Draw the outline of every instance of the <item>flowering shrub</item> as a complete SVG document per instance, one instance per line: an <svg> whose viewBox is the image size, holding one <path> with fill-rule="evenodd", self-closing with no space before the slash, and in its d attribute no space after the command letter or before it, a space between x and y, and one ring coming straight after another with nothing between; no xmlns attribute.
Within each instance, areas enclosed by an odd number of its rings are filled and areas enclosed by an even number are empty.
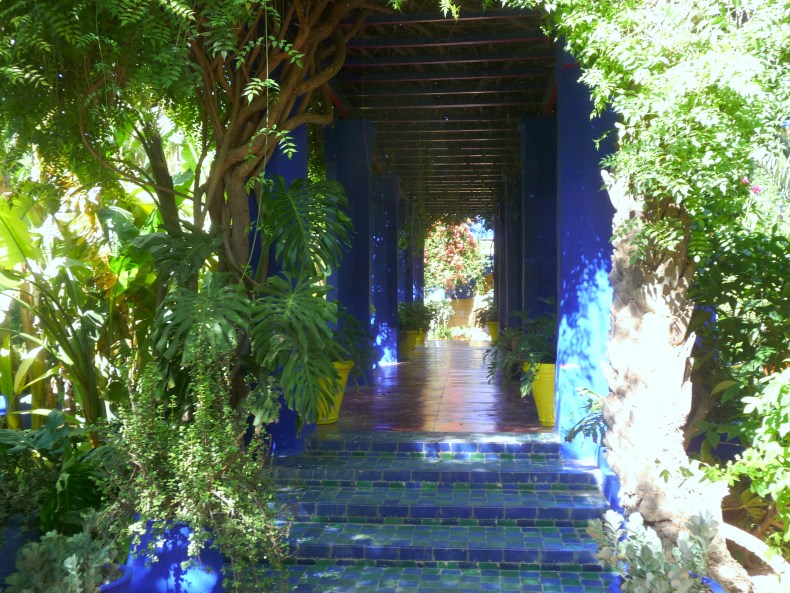
<svg viewBox="0 0 790 593"><path fill-rule="evenodd" d="M454 225L438 221L428 235L425 242L425 288L441 288L448 290L476 281L482 277L485 265L485 259L479 248L478 243L471 231L470 221Z"/></svg>

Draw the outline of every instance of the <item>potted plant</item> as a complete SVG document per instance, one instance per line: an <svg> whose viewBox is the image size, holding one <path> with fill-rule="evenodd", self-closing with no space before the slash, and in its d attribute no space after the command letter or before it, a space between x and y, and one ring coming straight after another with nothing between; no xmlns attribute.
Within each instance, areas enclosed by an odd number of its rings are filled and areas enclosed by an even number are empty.
<svg viewBox="0 0 790 593"><path fill-rule="evenodd" d="M520 312L515 315L522 320L522 325L506 328L485 352L484 360L488 361L489 369L488 373L490 381L498 370L503 370L506 381L521 371L520 390L522 397L532 392L541 425L553 427L555 422L554 401L557 329L556 328L556 316L552 314L543 315L536 318L530 318L525 314Z"/></svg>
<svg viewBox="0 0 790 593"><path fill-rule="evenodd" d="M408 359L416 344L419 331L426 332L430 329L431 323L435 315L435 311L421 300L417 300L410 302L399 302L398 309L399 345L399 356L403 358Z"/></svg>
<svg viewBox="0 0 790 593"><path fill-rule="evenodd" d="M334 365L338 375L336 382L328 381L324 385L332 397L332 401L319 400L317 424L330 424L338 421L344 394L349 377L353 377L358 383L372 367L374 359L374 353L370 336L362 322L341 307L338 314L338 322L334 332L334 339L336 350Z"/></svg>
<svg viewBox="0 0 790 593"><path fill-rule="evenodd" d="M121 425L116 445L127 457L133 471L116 498L116 514L135 514L128 530L133 538L129 562L134 572L131 592L178 589L204 593L259 586L268 564L277 565L284 556L284 541L288 526L278 524L279 510L266 467L268 456L266 441L259 427L252 426L230 406L229 370L232 366L232 349L224 349L199 334L185 362L193 377L187 392L193 405L185 412L162 382L153 366L147 368L130 396L130 406L121 413Z"/></svg>
<svg viewBox="0 0 790 593"><path fill-rule="evenodd" d="M632 513L626 521L621 514L611 510L605 513L603 518L589 521L587 532L599 545L598 559L610 570L617 573L610 586L610 593L658 593L662 592L685 593L725 593L721 586L706 578L708 550L717 533L717 523L710 518L698 515L691 517L686 525L688 531L681 531L670 555L666 554L661 541L653 529L645 525L640 513Z"/></svg>
<svg viewBox="0 0 790 593"><path fill-rule="evenodd" d="M480 328L487 329L492 342L496 340L499 336L499 311L498 306L494 301L494 291L490 291L482 297L481 301L483 306L475 310L475 319L477 324Z"/></svg>

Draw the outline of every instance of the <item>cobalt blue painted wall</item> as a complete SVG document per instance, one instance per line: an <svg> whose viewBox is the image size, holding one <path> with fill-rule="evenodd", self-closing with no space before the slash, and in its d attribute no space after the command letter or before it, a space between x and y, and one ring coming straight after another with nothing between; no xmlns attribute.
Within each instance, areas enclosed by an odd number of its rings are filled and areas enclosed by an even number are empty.
<svg viewBox="0 0 790 593"><path fill-rule="evenodd" d="M521 311L523 307L523 279L522 216L521 183L517 177L507 177L506 182L506 201L504 205L504 215L503 226L505 230L504 245L506 251L504 261L504 272L502 280L504 284L503 296L505 296L505 325L512 325L517 323L518 319L512 316L512 312Z"/></svg>
<svg viewBox="0 0 790 593"><path fill-rule="evenodd" d="M530 117L523 119L520 127L522 143L522 208L523 282L522 309L532 317L555 312L546 300L556 301L557 273L556 210L557 206L556 121L554 117Z"/></svg>
<svg viewBox="0 0 790 593"><path fill-rule="evenodd" d="M374 177L374 191L372 203L372 231L371 238L372 270L372 291L371 295L373 311L372 333L378 361L382 363L397 363L398 248L397 241L398 206L400 199L400 178L395 176Z"/></svg>
<svg viewBox="0 0 790 593"><path fill-rule="evenodd" d="M307 126L301 126L290 133L297 149L296 153L289 159L277 148L267 164L266 171L267 177L282 176L288 186L297 178L306 178L308 173L308 153ZM304 425L301 432L297 432L297 414L293 411L281 399L280 416L279 421L266 427L272 439L272 450L277 454L300 451L304 445L304 438L314 430L315 425ZM255 222L258 215L258 208L256 200L251 196L250 201L252 234L251 238L252 262L256 268L260 258L260 241L256 234ZM272 253L269 253L269 275L275 274L278 268L276 264Z"/></svg>
<svg viewBox="0 0 790 593"><path fill-rule="evenodd" d="M594 141L613 127L610 117L589 120L592 107L587 88L578 81L580 70L561 56L558 60L557 147L557 172L558 208L557 212L559 323L556 399L557 430L561 438L585 413L581 408L588 399L577 392L577 388L587 388L602 395L609 393L604 369L607 365L606 344L609 332L612 291L608 276L611 265L611 224L613 211L600 175L600 162L605 153L596 150ZM583 441L580 437L565 447L566 456L597 459L598 447L589 440Z"/></svg>
<svg viewBox="0 0 790 593"><path fill-rule="evenodd" d="M362 120L340 120L325 130L325 155L327 166L327 176L338 181L344 186L349 202L349 213L354 225L350 248L346 252L341 267L330 279L330 284L334 287L337 300L342 304L367 327L370 323L371 291L370 209L372 186L370 169L374 130L370 122Z"/></svg>

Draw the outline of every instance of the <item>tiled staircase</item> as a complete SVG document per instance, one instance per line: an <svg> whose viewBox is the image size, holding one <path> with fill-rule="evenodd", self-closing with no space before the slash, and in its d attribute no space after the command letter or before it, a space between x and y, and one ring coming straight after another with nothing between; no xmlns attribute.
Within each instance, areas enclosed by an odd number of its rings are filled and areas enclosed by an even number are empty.
<svg viewBox="0 0 790 593"><path fill-rule="evenodd" d="M277 459L274 476L283 497L293 502L292 557L282 574L289 590L301 593L325 592L433 593L457 591L572 593L607 591L609 578L594 559L596 547L585 533L587 519L600 516L607 506L590 469L561 460L557 437L552 434L459 434L387 432L339 434L312 439L305 454Z"/></svg>

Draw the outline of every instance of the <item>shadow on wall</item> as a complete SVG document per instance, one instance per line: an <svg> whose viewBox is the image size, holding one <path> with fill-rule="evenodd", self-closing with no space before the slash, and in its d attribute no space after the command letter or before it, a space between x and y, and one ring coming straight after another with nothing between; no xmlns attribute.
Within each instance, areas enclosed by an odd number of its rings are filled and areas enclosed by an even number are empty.
<svg viewBox="0 0 790 593"><path fill-rule="evenodd" d="M582 257L580 264L564 275L561 290L560 315L558 332L557 411L558 432L562 439L570 428L586 415L583 407L587 402L588 397L578 392L578 388L586 388L601 395L608 394L608 385L605 368L608 363L606 347L610 329L610 308L613 294L608 275L611 260L600 253L594 258ZM566 455L575 458L595 458L598 453L598 446L590 439L579 436L572 442L565 445Z"/></svg>

